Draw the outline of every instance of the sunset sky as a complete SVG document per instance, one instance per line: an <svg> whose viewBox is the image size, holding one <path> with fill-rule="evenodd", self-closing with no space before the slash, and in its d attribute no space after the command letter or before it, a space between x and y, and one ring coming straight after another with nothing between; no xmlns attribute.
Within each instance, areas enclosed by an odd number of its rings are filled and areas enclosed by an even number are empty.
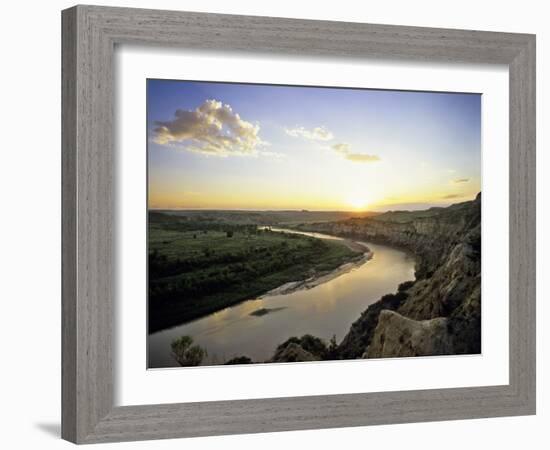
<svg viewBox="0 0 550 450"><path fill-rule="evenodd" d="M149 209L281 209L338 210L351 211L401 209L420 209L472 199L481 190L481 95L465 94L277 86L156 80L147 80L148 170Z"/></svg>

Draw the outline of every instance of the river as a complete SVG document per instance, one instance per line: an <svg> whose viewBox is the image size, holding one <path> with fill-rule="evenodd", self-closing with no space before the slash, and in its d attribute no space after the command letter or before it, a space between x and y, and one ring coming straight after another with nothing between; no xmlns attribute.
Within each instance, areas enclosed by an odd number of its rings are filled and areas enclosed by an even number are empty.
<svg viewBox="0 0 550 450"><path fill-rule="evenodd" d="M388 246L364 242L374 254L371 259L317 286L284 294L269 294L237 304L188 323L151 334L148 338L148 367L157 368L177 366L170 354L170 344L173 339L183 335L190 335L196 343L209 352L202 365L220 364L236 356L246 355L254 361L265 361L272 356L277 346L291 336L301 336L308 333L328 341L334 334L339 343L347 333L351 325L370 304L378 300L382 295L395 292L399 283L414 279L414 258L405 252ZM322 239L342 239L337 237L317 233L297 232ZM250 315L262 309L268 309L269 313L262 315ZM273 231L292 231L273 228Z"/></svg>

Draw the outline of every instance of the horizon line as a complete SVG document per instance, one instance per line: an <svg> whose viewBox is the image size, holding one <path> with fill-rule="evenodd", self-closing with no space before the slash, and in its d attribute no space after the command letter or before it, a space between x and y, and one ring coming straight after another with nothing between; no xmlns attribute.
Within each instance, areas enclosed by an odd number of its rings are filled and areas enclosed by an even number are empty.
<svg viewBox="0 0 550 450"><path fill-rule="evenodd" d="M147 211L221 211L244 212L253 212L257 211L264 212L334 212L357 213L366 213L370 212L375 213L381 212L410 211L416 211L409 209L391 209L392 205L398 206L411 205L425 206L425 210L433 208L445 208L454 205L473 201L483 192L480 190L472 199L465 199L451 203L439 202L429 203L431 202L406 202L379 206L383 207L388 205L389 209L381 210L374 210L370 209L360 210L332 209L292 208L205 208L197 207L193 208L177 207L149 207L147 204ZM419 208L417 211L423 210Z"/></svg>

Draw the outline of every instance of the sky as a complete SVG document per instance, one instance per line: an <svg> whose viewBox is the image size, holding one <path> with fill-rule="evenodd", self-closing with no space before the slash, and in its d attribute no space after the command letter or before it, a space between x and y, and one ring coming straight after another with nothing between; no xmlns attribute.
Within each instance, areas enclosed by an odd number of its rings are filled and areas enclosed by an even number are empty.
<svg viewBox="0 0 550 450"><path fill-rule="evenodd" d="M149 79L147 83L148 202L149 209L225 209L262 210L295 209L351 211L417 209L450 204L472 199L481 190L481 94L446 93L224 83Z"/></svg>

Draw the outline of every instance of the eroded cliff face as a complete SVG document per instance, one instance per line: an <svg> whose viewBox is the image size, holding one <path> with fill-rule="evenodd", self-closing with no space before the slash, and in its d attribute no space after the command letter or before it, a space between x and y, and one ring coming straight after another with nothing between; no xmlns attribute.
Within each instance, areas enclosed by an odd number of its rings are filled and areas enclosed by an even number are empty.
<svg viewBox="0 0 550 450"><path fill-rule="evenodd" d="M426 320L413 320L391 310L381 310L371 343L363 357L373 358L399 356L403 357L410 356L422 356L445 355L453 352L453 336L448 332L447 319L442 317Z"/></svg>
<svg viewBox="0 0 550 450"><path fill-rule="evenodd" d="M401 285L397 294L390 294L368 307L354 324L337 349L341 358L412 356L450 354L466 354L481 353L481 194L475 200L458 204L445 208L434 208L421 212L389 212L373 218L353 219L337 222L307 225L308 229L393 245L410 251L417 257L416 281Z"/></svg>

